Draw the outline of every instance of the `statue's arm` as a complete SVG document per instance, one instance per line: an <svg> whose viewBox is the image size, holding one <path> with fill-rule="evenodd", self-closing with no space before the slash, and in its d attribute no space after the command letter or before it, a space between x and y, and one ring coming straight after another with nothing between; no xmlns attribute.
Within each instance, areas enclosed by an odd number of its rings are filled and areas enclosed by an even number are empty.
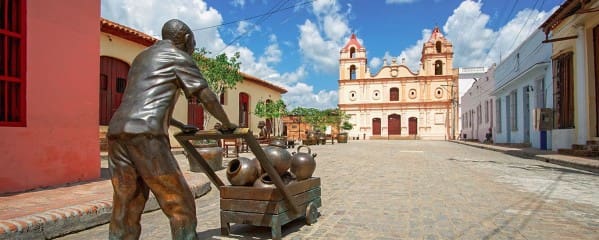
<svg viewBox="0 0 599 240"><path fill-rule="evenodd" d="M171 118L169 124L178 128L181 129L182 132L187 133L194 133L200 130L199 129L199 128L193 125L189 124L185 124L175 119Z"/></svg>

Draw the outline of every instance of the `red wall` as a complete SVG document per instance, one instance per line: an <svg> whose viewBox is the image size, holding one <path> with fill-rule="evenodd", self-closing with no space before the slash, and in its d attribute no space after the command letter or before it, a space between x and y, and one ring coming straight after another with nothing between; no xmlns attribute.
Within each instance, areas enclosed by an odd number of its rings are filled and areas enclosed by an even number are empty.
<svg viewBox="0 0 599 240"><path fill-rule="evenodd" d="M0 193L20 191L40 187L94 179L100 176L100 166L98 136L98 110L99 102L98 78L99 74L100 0L27 0L27 64L26 69L27 127L0 127Z"/></svg>

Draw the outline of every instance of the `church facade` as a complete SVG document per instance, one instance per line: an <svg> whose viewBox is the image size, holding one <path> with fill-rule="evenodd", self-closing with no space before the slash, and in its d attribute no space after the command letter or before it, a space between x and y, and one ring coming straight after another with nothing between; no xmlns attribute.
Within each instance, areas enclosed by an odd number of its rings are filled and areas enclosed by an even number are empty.
<svg viewBox="0 0 599 240"><path fill-rule="evenodd" d="M368 68L366 50L358 41L354 33L340 52L339 65L339 108L350 116L349 122L355 127L349 131L349 138L370 139L431 139L436 140L455 139L459 131L457 123L458 115L458 69L452 69L453 53L453 47L451 42L446 39L436 26L430 38L423 46L419 72L413 72L402 62L392 59L390 63L386 61L377 73L372 74Z"/></svg>

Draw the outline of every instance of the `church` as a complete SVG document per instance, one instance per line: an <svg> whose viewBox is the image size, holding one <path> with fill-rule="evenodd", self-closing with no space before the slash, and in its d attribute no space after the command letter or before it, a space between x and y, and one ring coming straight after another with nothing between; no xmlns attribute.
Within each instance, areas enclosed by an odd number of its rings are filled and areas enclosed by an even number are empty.
<svg viewBox="0 0 599 240"><path fill-rule="evenodd" d="M353 33L345 46L340 50L339 67L339 101L338 105L340 109L350 116L349 122L354 126L348 133L350 138L369 139L423 139L440 140L455 139L459 132L457 128L458 108L458 69L452 68L453 54L453 44L443 36L438 27L435 27L428 41L423 44L419 70L414 72L406 66L404 60L391 59L390 63L385 59L383 66L377 73L372 74L368 68L366 50Z"/></svg>

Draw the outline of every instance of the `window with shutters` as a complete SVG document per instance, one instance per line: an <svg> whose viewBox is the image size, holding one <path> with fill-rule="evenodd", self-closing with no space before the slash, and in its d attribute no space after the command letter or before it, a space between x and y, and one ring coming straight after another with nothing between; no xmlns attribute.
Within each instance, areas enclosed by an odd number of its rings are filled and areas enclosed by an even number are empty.
<svg viewBox="0 0 599 240"><path fill-rule="evenodd" d="M559 129L574 128L574 107L573 86L574 88L573 79L573 56L572 51L558 56L553 59L553 77L554 91L553 95L554 99L554 119L555 127Z"/></svg>
<svg viewBox="0 0 599 240"><path fill-rule="evenodd" d="M501 133L502 131L502 127L501 110L501 99L499 98L497 98L495 102L496 106L496 131L497 133Z"/></svg>
<svg viewBox="0 0 599 240"><path fill-rule="evenodd" d="M11 126L15 127L22 126L26 126L26 80L25 67L26 61L25 46L26 34L25 15L25 1L17 0L0 0L0 100L0 126Z"/></svg>

